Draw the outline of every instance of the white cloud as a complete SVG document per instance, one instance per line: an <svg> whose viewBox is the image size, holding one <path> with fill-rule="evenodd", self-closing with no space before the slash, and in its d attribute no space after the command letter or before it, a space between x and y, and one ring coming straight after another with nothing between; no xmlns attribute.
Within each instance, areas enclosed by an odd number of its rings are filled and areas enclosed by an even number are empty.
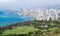
<svg viewBox="0 0 60 36"><path fill-rule="evenodd" d="M10 8L14 8L15 9L15 8L41 8L41 7L55 7L60 5L60 0L0 0L0 2L5 2L4 4L0 3L1 8L9 8L10 9ZM7 2L7 3L6 2Z"/></svg>
<svg viewBox="0 0 60 36"><path fill-rule="evenodd" d="M10 2L10 0L0 0L0 3L3 3Z"/></svg>
<svg viewBox="0 0 60 36"><path fill-rule="evenodd" d="M0 3L6 3L17 2L17 0L0 0Z"/></svg>

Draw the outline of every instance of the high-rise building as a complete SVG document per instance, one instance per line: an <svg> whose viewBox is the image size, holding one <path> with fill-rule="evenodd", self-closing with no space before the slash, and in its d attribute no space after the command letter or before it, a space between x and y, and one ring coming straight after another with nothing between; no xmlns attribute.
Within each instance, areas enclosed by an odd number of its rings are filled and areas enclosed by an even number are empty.
<svg viewBox="0 0 60 36"><path fill-rule="evenodd" d="M58 18L58 13L56 9L29 9L31 10L27 9L24 9L20 12L22 12L21 15L26 16L30 16L34 17L35 20L45 20L49 21L51 17L51 20L57 20Z"/></svg>

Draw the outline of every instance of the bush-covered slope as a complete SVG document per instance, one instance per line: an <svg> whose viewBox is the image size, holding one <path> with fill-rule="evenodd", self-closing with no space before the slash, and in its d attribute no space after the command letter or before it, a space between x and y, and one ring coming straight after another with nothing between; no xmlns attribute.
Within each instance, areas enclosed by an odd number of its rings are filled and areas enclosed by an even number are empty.
<svg viewBox="0 0 60 36"><path fill-rule="evenodd" d="M21 35L28 36L58 36L58 33L60 33L60 22L58 21L39 21L36 20L32 21L20 22L9 25L5 27L1 27L0 30L0 35L4 35L9 36L10 35L11 36L16 35L17 36Z"/></svg>

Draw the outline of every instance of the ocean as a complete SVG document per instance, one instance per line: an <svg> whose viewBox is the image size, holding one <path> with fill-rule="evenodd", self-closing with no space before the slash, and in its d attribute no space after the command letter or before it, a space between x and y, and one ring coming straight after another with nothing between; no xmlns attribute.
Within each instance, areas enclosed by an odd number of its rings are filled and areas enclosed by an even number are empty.
<svg viewBox="0 0 60 36"><path fill-rule="evenodd" d="M23 22L27 20L32 20L34 18L27 16L29 17L21 16L20 16L14 13L8 13L10 14L0 11L0 26L5 26L9 25L13 23L19 22ZM5 16L7 17L4 17Z"/></svg>

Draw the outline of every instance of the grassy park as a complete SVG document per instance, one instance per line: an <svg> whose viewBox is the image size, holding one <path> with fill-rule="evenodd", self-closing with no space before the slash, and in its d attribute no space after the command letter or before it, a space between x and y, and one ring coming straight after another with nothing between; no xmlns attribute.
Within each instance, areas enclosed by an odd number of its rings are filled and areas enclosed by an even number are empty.
<svg viewBox="0 0 60 36"><path fill-rule="evenodd" d="M18 36L60 36L59 33L60 35L60 22L58 21L39 21L35 20L33 21L28 21L15 23L12 24L4 27L0 27L0 35L3 36L15 36L13 35Z"/></svg>

